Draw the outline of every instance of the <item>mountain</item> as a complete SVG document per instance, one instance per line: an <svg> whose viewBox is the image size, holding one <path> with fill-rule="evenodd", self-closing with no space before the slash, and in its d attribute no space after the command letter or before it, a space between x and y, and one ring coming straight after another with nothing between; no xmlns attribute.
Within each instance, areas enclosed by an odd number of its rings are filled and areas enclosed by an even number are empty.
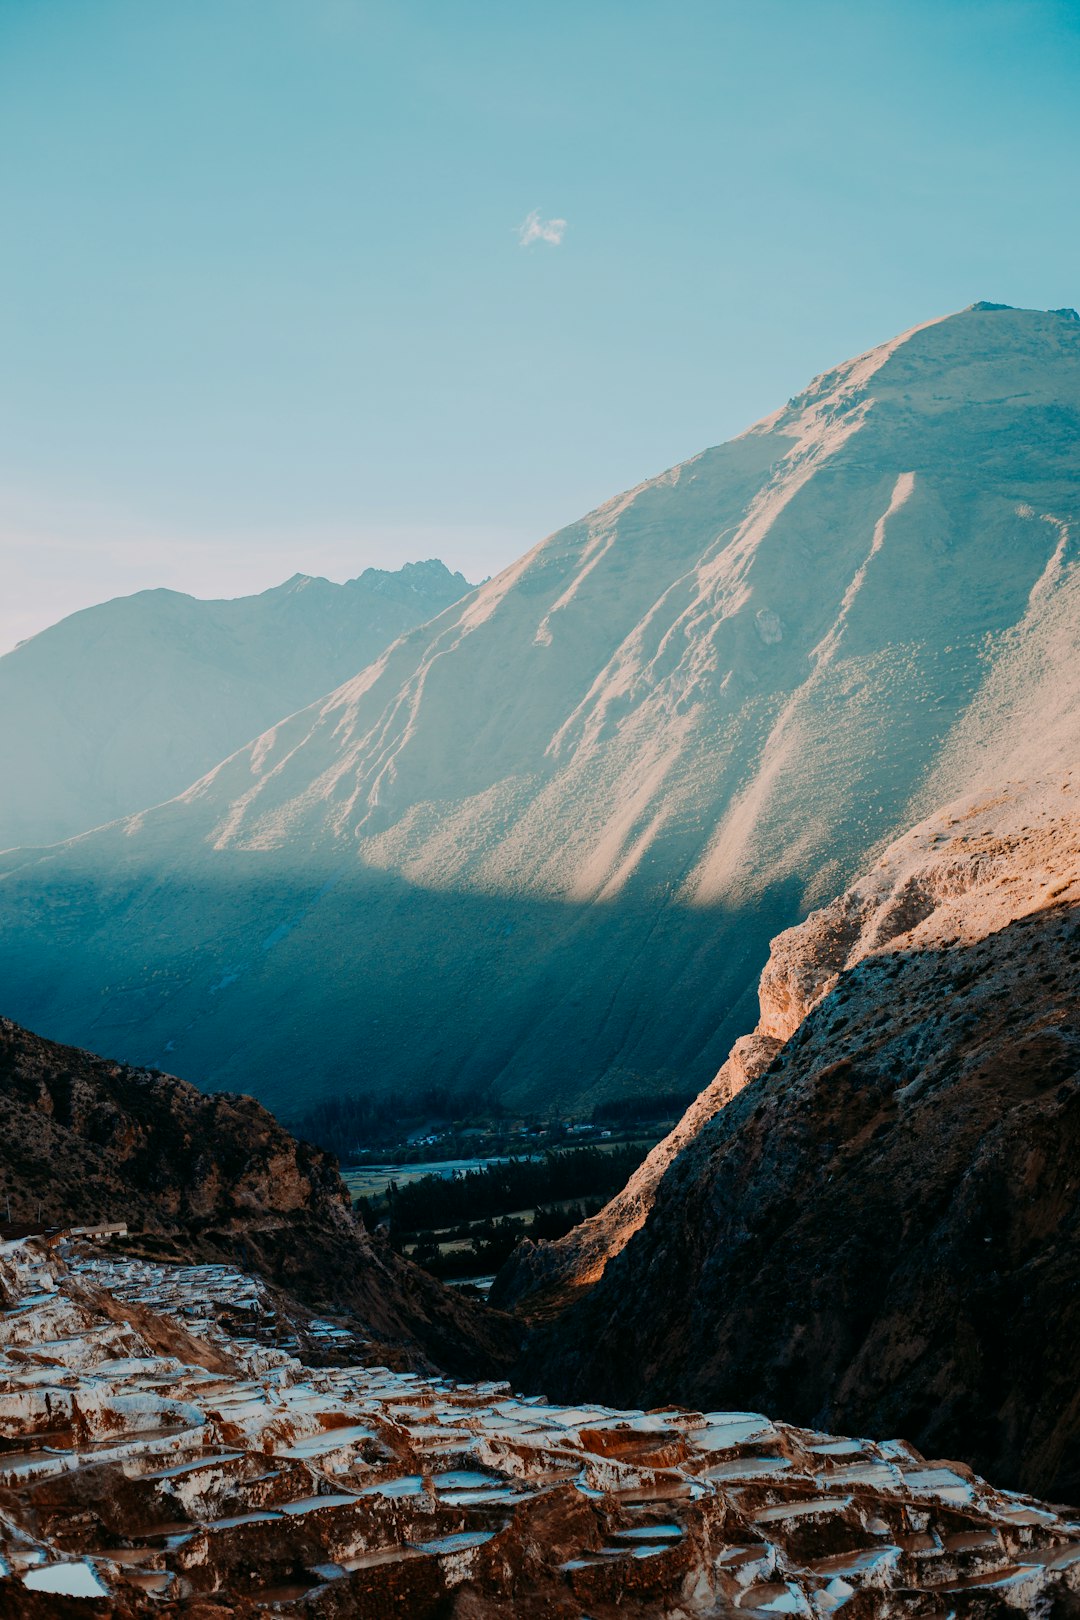
<svg viewBox="0 0 1080 1620"><path fill-rule="evenodd" d="M1080 584L1076 541L1080 502L1080 322L1074 314L975 305L844 363L748 432L607 503L396 644L333 695L275 725L168 804L48 851L14 852L0 859L0 966L8 1011L52 1035L185 1072L201 1084L248 1090L282 1110L325 1090L395 1091L438 1081L520 1107L587 1110L611 1095L704 1088L753 1019L754 990L772 937L842 890L896 835L959 791L1075 758L1080 737Z"/></svg>
<svg viewBox="0 0 1080 1620"><path fill-rule="evenodd" d="M250 1097L221 1094L210 1097L173 1076L135 1069L44 1040L0 1018L0 1211L33 1230L124 1221L134 1234L127 1244L165 1261L242 1264L308 1308L328 1311L369 1341L368 1348L413 1364L480 1377L506 1363L515 1339L512 1325L445 1288L367 1233L354 1215L334 1159L316 1147L295 1140Z"/></svg>
<svg viewBox="0 0 1080 1620"><path fill-rule="evenodd" d="M911 830L851 889L777 940L761 983L761 1023L733 1069L757 1068L756 1077L722 1070L715 1097L697 1103L633 1233L620 1232L598 1282L597 1233L580 1233L546 1267L534 1251L532 1273L572 1303L539 1331L518 1378L552 1397L650 1404L657 1400L781 1411L791 1420L865 1434L903 1433L924 1451L958 1457L1002 1480L1073 1502L1080 1491L1080 893L1080 773L1070 771L965 798ZM619 1201L606 1223L609 1242L618 1226ZM564 1262L575 1244L582 1262L577 1273Z"/></svg>
<svg viewBox="0 0 1080 1620"><path fill-rule="evenodd" d="M343 586L301 574L257 596L207 602L170 590L147 590L73 614L0 657L0 847L49 844L170 798L273 722L334 689L405 631L437 614L472 588L435 559L389 572L370 568Z"/></svg>

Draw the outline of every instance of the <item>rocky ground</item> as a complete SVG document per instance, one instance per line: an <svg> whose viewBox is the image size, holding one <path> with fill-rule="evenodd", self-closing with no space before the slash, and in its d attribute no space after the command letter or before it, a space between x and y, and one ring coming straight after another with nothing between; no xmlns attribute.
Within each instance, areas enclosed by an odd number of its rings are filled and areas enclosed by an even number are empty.
<svg viewBox="0 0 1080 1620"><path fill-rule="evenodd" d="M1080 814L1071 773L961 802L907 834L852 890L777 939L761 983L761 1022L677 1131L608 1211L560 1245L536 1251L503 1282L500 1294L547 1318L517 1375L558 1398L594 1397L627 1404L674 1398L698 1405L751 1404L801 1422L865 1433L904 1433L925 1449L961 1456L993 1477L1066 1500L1080 1500Z"/></svg>
<svg viewBox="0 0 1080 1620"><path fill-rule="evenodd" d="M228 1266L177 1266L35 1239L4 1243L0 1260L0 1614L15 1617L295 1614L299 1616L554 1620L794 1614L863 1617L1074 1613L1080 1590L1080 1522L1027 1497L991 1488L960 1464L924 1459L905 1442L844 1439L741 1411L622 1411L592 1404L571 1408L513 1394L506 1383L464 1384L372 1366L306 1366L296 1354L343 1333L332 1321L308 1320L304 1344L262 1283Z"/></svg>

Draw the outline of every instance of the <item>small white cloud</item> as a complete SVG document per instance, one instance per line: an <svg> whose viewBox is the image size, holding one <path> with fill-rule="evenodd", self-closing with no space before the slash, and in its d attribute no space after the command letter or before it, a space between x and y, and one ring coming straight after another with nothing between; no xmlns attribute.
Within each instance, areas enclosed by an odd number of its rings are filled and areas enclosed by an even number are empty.
<svg viewBox="0 0 1080 1620"><path fill-rule="evenodd" d="M523 247L528 247L540 241L556 246L561 245L568 222L563 218L542 219L538 210L532 210L518 228L519 244Z"/></svg>

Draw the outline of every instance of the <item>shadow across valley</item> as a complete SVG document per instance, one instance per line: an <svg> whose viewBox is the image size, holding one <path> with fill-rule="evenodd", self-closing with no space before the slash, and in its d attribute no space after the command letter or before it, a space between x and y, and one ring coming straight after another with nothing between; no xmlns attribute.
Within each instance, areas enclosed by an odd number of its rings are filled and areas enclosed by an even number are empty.
<svg viewBox="0 0 1080 1620"><path fill-rule="evenodd" d="M95 863L96 841L78 842L8 872L0 884L0 977L3 1011L37 1032L127 1061L164 1068L207 1088L248 1091L289 1120L325 1095L359 1093L388 1097L440 1087L530 1109L590 1110L614 1097L690 1091L709 1082L736 1037L756 1022L756 981L775 932L798 919L800 895L794 882L777 889L744 913L677 905L648 888L606 903L577 904L531 897L427 890L361 864L284 863L274 852L216 853L212 870L162 872L126 853L120 831Z"/></svg>

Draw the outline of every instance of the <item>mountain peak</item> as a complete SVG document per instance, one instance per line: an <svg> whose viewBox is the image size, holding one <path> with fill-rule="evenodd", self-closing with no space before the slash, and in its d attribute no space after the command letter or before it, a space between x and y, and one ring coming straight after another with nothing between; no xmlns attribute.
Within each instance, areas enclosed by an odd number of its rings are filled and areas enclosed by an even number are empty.
<svg viewBox="0 0 1080 1620"><path fill-rule="evenodd" d="M1027 309L1002 303L980 300L965 307L961 314L985 312L1004 312L1020 315L1046 315L1057 316L1072 321L1080 321L1080 314L1071 307L1054 308L1045 310L1037 309Z"/></svg>
<svg viewBox="0 0 1080 1620"><path fill-rule="evenodd" d="M453 600L473 588L460 572L453 572L438 557L404 563L396 570L368 567L347 583L350 588L358 588L382 592L407 591L439 592L450 590Z"/></svg>
<svg viewBox="0 0 1080 1620"><path fill-rule="evenodd" d="M586 1110L610 1096L706 1085L751 1021L745 1011L772 936L834 893L907 824L914 796L947 781L958 760L972 782L993 784L1033 749L1054 758L1080 755L1080 473L1076 465L1080 344L1078 323L1045 312L973 310L917 327L820 377L798 400L743 435L608 501L388 648L363 672L231 755L175 801L50 855L47 864L9 856L0 961L13 1014L37 1026L295 1107L298 1075L324 1091L369 1087L387 1094L423 1076L518 1104ZM56 888L70 898L57 944ZM410 579L443 566L429 561L388 579Z"/></svg>

